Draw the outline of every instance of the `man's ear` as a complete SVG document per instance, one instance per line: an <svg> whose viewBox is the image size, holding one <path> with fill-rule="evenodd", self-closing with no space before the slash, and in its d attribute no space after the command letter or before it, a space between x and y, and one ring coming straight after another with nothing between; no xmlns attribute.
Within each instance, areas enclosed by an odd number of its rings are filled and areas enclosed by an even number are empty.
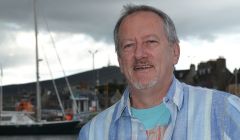
<svg viewBox="0 0 240 140"><path fill-rule="evenodd" d="M177 64L180 56L180 48L179 43L174 43L172 47L173 47L173 56L174 58L173 59L174 65Z"/></svg>

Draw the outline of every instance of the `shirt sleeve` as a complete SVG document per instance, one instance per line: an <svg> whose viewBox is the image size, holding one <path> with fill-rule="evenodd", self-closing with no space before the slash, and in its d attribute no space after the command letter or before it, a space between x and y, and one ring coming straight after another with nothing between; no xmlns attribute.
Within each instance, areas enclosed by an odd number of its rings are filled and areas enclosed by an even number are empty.
<svg viewBox="0 0 240 140"><path fill-rule="evenodd" d="M234 95L232 95L228 97L228 100L231 105L236 109L237 109L238 112L240 112L240 98Z"/></svg>
<svg viewBox="0 0 240 140"><path fill-rule="evenodd" d="M240 135L240 98L234 95L230 95L227 99L227 101L225 109L225 129L224 137L234 140L239 139Z"/></svg>
<svg viewBox="0 0 240 140"><path fill-rule="evenodd" d="M88 135L89 137L89 133L90 123L88 123L81 128L81 129L77 140L88 140L89 139Z"/></svg>

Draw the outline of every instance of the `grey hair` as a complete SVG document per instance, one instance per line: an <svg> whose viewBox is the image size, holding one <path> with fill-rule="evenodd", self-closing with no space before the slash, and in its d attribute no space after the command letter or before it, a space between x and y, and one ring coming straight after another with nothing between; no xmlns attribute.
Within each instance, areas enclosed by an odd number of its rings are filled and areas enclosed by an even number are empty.
<svg viewBox="0 0 240 140"><path fill-rule="evenodd" d="M179 40L176 31L175 26L173 22L169 16L162 11L153 7L148 6L144 5L125 5L122 13L115 26L114 30L114 34L115 52L116 50L118 57L119 55L119 37L118 32L119 34L119 28L122 22L127 16L137 12L144 11L148 12L152 12L156 14L162 19L164 24L164 28L167 38L170 44L171 43L179 43Z"/></svg>

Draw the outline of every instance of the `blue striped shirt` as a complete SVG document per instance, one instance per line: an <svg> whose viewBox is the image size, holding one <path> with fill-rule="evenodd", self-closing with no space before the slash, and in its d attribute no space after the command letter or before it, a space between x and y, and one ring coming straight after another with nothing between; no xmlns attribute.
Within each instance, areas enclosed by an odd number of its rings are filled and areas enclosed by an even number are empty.
<svg viewBox="0 0 240 140"><path fill-rule="evenodd" d="M164 97L163 101L170 111L171 115L171 119L164 135L164 140L236 140L240 139L240 99L236 96L220 91L198 87L191 86L180 82L174 78L166 96ZM121 99L115 104L96 116L81 129L78 140L147 140L146 131L142 123L131 115L129 93L128 89L126 89Z"/></svg>

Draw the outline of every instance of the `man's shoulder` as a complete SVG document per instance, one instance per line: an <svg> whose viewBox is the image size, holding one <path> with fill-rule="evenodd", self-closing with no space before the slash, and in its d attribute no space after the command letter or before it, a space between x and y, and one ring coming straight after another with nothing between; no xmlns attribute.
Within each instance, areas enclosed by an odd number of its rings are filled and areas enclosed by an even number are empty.
<svg viewBox="0 0 240 140"><path fill-rule="evenodd" d="M109 128L110 124L111 124L114 111L116 107L117 103L115 104L101 112L97 115L94 117L83 126L80 131L79 135L79 139L90 139L88 138L92 135L97 135L102 136L100 135L104 134L104 131L109 131L105 129L108 128Z"/></svg>
<svg viewBox="0 0 240 140"><path fill-rule="evenodd" d="M223 91L221 91L216 89L210 88L199 86L190 85L183 83L182 82L183 89L186 91L188 91L188 93L197 95L206 96L204 95L209 94L222 98L224 98L233 95L227 92Z"/></svg>
<svg viewBox="0 0 240 140"><path fill-rule="evenodd" d="M110 107L101 112L97 115L94 117L89 121L82 127L81 132L87 134L85 133L89 133L90 129L93 130L97 130L106 131L102 129L107 128L108 125L109 127L111 123L113 118L116 107L119 102L118 102L116 103Z"/></svg>
<svg viewBox="0 0 240 140"><path fill-rule="evenodd" d="M190 96L194 98L198 99L198 101L201 101L201 99L211 98L212 100L212 104L222 104L224 103L225 105L228 104L238 108L240 107L240 98L236 96L231 93L225 91L221 91L216 89L209 88L197 86L194 86L183 83L183 86L186 91L187 89L187 93L189 94L188 98Z"/></svg>
<svg viewBox="0 0 240 140"><path fill-rule="evenodd" d="M100 121L98 120L102 121L104 119L108 119L112 118L114 111L115 110L118 103L119 102L116 103L104 110L94 117L91 121Z"/></svg>

